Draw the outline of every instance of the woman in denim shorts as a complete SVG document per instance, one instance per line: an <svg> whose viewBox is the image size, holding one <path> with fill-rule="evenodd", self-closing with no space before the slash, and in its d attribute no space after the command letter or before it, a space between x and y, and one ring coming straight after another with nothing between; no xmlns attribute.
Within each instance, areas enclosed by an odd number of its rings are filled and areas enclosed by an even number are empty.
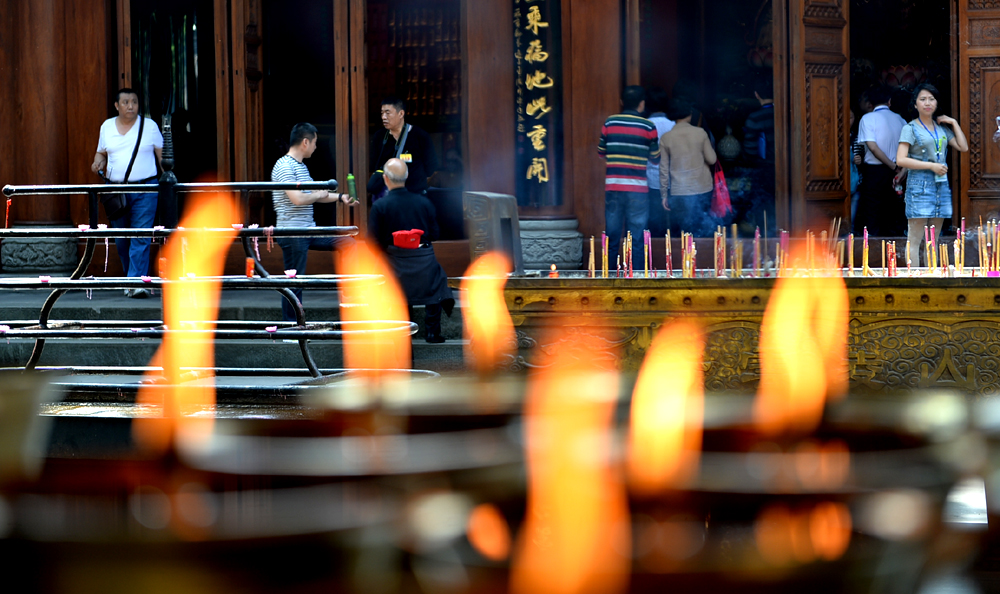
<svg viewBox="0 0 1000 594"><path fill-rule="evenodd" d="M919 116L907 124L901 132L896 159L896 164L908 170L905 198L905 213L908 220L908 237L910 248L907 258L915 266L920 266L920 255L924 251L924 228L932 224L940 231L943 220L952 216L952 197L948 181L947 150L949 146L958 151L965 152L969 149L967 140L958 122L953 118L945 115L935 116L939 101L939 92L933 85L925 83L916 87L913 94L913 105Z"/></svg>

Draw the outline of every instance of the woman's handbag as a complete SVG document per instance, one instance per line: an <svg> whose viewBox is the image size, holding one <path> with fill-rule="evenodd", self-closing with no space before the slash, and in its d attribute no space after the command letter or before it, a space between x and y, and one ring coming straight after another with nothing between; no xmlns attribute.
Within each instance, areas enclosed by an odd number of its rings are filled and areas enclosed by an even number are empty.
<svg viewBox="0 0 1000 594"><path fill-rule="evenodd" d="M129 211L126 194L122 193L105 193L100 195L100 201L104 208L109 221L124 217ZM132 170L140 145L142 137L145 118L139 113L140 124L138 132L138 138L129 163L123 178L123 183L128 183L128 178Z"/></svg>
<svg viewBox="0 0 1000 594"><path fill-rule="evenodd" d="M721 218L733 211L731 204L730 196L727 184L721 164L717 161L714 166L714 178L713 193L711 209L712 214L717 218Z"/></svg>

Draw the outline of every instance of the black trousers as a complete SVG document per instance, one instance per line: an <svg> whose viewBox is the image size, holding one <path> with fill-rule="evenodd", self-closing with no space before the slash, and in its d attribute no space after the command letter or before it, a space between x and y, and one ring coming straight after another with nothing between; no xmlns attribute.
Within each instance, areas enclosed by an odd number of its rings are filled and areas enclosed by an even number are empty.
<svg viewBox="0 0 1000 594"><path fill-rule="evenodd" d="M882 164L872 165L864 162L861 166L862 182L859 189L859 199L856 216L853 227L855 234L861 234L866 226L870 235L881 237L898 237L906 235L905 199L896 193L893 185L894 171Z"/></svg>

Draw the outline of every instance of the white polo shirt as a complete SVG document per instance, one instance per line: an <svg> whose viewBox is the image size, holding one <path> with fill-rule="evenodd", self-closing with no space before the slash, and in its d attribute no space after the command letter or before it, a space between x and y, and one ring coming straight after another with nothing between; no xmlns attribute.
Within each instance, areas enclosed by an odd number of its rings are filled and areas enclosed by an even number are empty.
<svg viewBox="0 0 1000 594"><path fill-rule="evenodd" d="M906 123L904 119L884 105L879 105L874 111L864 115L859 123L858 142L874 141L878 147L894 164L901 132ZM873 165L878 165L882 163L866 148L864 162Z"/></svg>

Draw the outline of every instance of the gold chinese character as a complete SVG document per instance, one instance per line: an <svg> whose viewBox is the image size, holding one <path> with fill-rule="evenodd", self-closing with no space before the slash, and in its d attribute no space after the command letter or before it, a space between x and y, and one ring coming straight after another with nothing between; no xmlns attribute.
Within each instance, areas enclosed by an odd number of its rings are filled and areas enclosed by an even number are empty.
<svg viewBox="0 0 1000 594"><path fill-rule="evenodd" d="M525 81L528 90L531 90L535 88L548 88L553 86L554 82L546 73L536 70L535 75L528 74Z"/></svg>
<svg viewBox="0 0 1000 594"><path fill-rule="evenodd" d="M543 50L541 40L534 40L529 43L524 56L524 59L529 62L545 62L549 56L549 54Z"/></svg>
<svg viewBox="0 0 1000 594"><path fill-rule="evenodd" d="M547 101L545 97L534 99L530 104L527 105L526 110L527 115L536 117L534 119L540 119L545 114L551 111L553 109L546 105Z"/></svg>
<svg viewBox="0 0 1000 594"><path fill-rule="evenodd" d="M530 138L533 148L537 151L543 151L545 148L544 139L547 134L547 131L545 127L541 125L534 125L532 131L526 134Z"/></svg>
<svg viewBox="0 0 1000 594"><path fill-rule="evenodd" d="M532 31L536 36L538 33L538 29L541 28L548 27L549 23L541 21L542 16L541 15L538 6L531 6L527 14L528 25L524 28Z"/></svg>
<svg viewBox="0 0 1000 594"><path fill-rule="evenodd" d="M533 158L532 162L529 166L526 177L528 179L537 178L538 183L547 183L549 180L547 158Z"/></svg>

